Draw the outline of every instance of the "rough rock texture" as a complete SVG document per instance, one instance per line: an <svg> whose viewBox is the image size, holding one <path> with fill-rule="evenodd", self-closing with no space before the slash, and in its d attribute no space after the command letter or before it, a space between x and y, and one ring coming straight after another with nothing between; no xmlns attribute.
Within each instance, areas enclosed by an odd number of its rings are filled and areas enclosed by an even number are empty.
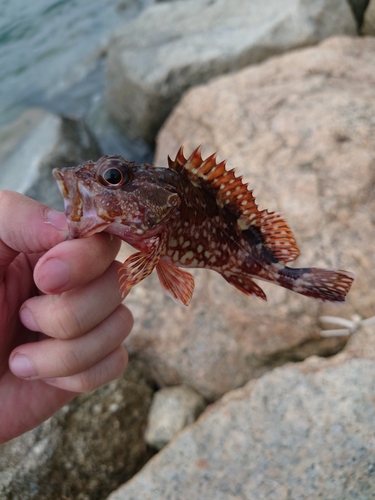
<svg viewBox="0 0 375 500"><path fill-rule="evenodd" d="M373 243L375 204L374 186L375 146L375 39L336 38L325 42L318 47L294 52L190 90L172 114L159 136L156 163L165 166L168 153L173 156L181 144L185 144L187 154L200 143L204 144L203 155L217 151L250 182L260 207L283 212L294 231L301 250L297 265L345 268L355 273L357 278L344 306L326 305L266 283L259 283L268 295L268 303L245 296L226 283L221 276L211 271L195 270L196 288L190 308L181 308L163 293L156 274L135 287L126 300L135 315L135 328L126 342L130 352L140 354L149 364L160 385L187 384L212 400L270 368L289 360L299 360L312 354L331 354L343 346L345 339L319 339L319 316L323 314L341 315L349 318L355 313L365 317L374 315L375 268Z"/></svg>
<svg viewBox="0 0 375 500"><path fill-rule="evenodd" d="M152 396L152 383L145 367L138 361L131 361L127 370L122 378L110 383L91 394L80 396L39 427L5 444L0 446L0 499L5 500L46 500L57 499L72 500L103 499L120 484L130 478L150 457L143 435Z"/></svg>
<svg viewBox="0 0 375 500"><path fill-rule="evenodd" d="M300 365L282 367L225 396L223 400L207 409L196 423L185 430L178 438L155 457L130 481L110 496L109 500L168 500L184 498L225 500L230 499L247 500L307 500L320 498L334 500L369 499L375 496L375 389L374 384L375 362L368 360L351 360L332 366L330 361L311 358Z"/></svg>
<svg viewBox="0 0 375 500"><path fill-rule="evenodd" d="M145 440L151 446L159 450L167 444L184 428L195 421L205 408L206 404L204 398L190 387L186 386L176 386L163 388L155 393L149 414L147 426L145 433Z"/></svg>
<svg viewBox="0 0 375 500"><path fill-rule="evenodd" d="M357 22L357 26L360 28L363 22L363 17L369 2L369 0L347 0L350 5Z"/></svg>
<svg viewBox="0 0 375 500"><path fill-rule="evenodd" d="M369 4L366 10L362 27L361 32L364 36L365 35L375 36L375 0L370 0Z"/></svg>
<svg viewBox="0 0 375 500"><path fill-rule="evenodd" d="M124 25L109 48L107 72L107 93L109 110L118 123L128 132L151 142L163 121L186 89L191 86L204 82L215 76L235 70L293 48L313 44L333 34L356 34L356 24L348 2L341 0L290 0L282 2L275 0L264 1L260 0L231 0L229 10L227 0L188 0L183 2L159 3L148 8L135 20Z"/></svg>
<svg viewBox="0 0 375 500"><path fill-rule="evenodd" d="M94 139L82 121L58 116L39 108L32 108L25 112L13 123L0 129L0 156L1 170L0 189L10 189L15 190L49 205L62 209L63 205L56 183L52 176L51 170L56 167L73 166L92 158L96 159L100 156L100 152Z"/></svg>

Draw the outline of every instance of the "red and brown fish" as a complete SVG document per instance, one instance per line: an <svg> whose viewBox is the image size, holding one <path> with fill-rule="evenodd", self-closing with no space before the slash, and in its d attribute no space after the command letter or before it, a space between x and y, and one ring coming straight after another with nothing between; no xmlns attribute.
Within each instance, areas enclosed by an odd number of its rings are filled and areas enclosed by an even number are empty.
<svg viewBox="0 0 375 500"><path fill-rule="evenodd" d="M330 302L343 302L354 278L352 273L341 270L306 268L294 269L285 265L298 257L299 251L291 230L280 215L266 210L259 211L252 193L234 170L227 170L225 162L217 163L215 154L203 160L199 147L186 160L181 147L174 161L168 158L169 168L160 168L147 164L137 164L115 155L102 157L96 163L89 161L77 167L55 169L54 174L65 201L65 209L72 238L89 236L100 231L112 233L139 250L127 259L120 270L120 288L123 295L152 272L155 267L162 286L178 302L188 306L193 293L194 280L191 274L181 268L208 268L221 274L225 280L246 294L266 299L263 290L254 282L253 278L271 282L306 296Z"/></svg>

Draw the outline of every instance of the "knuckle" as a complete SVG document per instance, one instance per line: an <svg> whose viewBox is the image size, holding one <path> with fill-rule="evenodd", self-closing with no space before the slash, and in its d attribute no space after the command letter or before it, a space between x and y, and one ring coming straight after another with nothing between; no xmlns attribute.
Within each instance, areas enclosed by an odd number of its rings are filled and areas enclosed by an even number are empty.
<svg viewBox="0 0 375 500"><path fill-rule="evenodd" d="M66 338L64 339L74 338L82 334L82 327L80 319L70 301L62 296L55 296L54 302L53 313L52 315L54 323L53 328L54 332L58 335L59 338Z"/></svg>
<svg viewBox="0 0 375 500"><path fill-rule="evenodd" d="M120 376L124 370L128 362L128 355L126 349L120 346L111 353L107 358L91 369L79 374L79 379L78 384L79 392L90 392Z"/></svg>
<svg viewBox="0 0 375 500"><path fill-rule="evenodd" d="M60 376L69 376L74 375L79 371L80 367L80 361L74 350L70 349L70 350L66 351L62 357L61 355L60 362L62 367L63 375Z"/></svg>
<svg viewBox="0 0 375 500"><path fill-rule="evenodd" d="M75 388L76 392L86 393L91 392L97 388L101 384L95 384L95 380L91 376L86 373L82 373L79 377L76 389Z"/></svg>
<svg viewBox="0 0 375 500"><path fill-rule="evenodd" d="M0 205L2 208L2 210L8 207L12 207L17 204L23 199L23 195L14 191L5 189L6 190L0 190Z"/></svg>
<svg viewBox="0 0 375 500"><path fill-rule="evenodd" d="M124 304L120 304L116 310L115 313L117 313L118 318L119 322L119 329L126 335L128 335L132 329L133 328L134 320L133 316L131 312Z"/></svg>
<svg viewBox="0 0 375 500"><path fill-rule="evenodd" d="M7 206L9 203L12 195L12 191L6 190L0 190L0 205L3 206Z"/></svg>

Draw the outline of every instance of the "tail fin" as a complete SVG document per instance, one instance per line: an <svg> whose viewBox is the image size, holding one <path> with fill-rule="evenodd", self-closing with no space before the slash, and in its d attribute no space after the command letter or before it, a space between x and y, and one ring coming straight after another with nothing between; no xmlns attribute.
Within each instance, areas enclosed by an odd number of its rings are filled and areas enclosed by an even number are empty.
<svg viewBox="0 0 375 500"><path fill-rule="evenodd" d="M286 267L278 271L279 279L277 280L280 285L302 295L315 298L327 302L345 302L345 297L349 290L355 277L352 273L341 270L310 268L294 269Z"/></svg>

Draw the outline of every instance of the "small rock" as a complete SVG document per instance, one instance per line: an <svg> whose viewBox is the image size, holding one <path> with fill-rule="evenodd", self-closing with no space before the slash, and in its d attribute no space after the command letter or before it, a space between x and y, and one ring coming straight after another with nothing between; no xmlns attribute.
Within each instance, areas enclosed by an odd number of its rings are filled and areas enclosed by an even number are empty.
<svg viewBox="0 0 375 500"><path fill-rule="evenodd" d="M364 35L375 36L375 0L370 0L370 1L367 8L365 12L364 19L361 31L362 35Z"/></svg>
<svg viewBox="0 0 375 500"><path fill-rule="evenodd" d="M123 377L100 388L90 394L81 395L36 429L0 446L0 499L5 500L49 500L57 498L68 500L100 500L104 498L119 485L129 479L150 457L143 435L152 396L152 382L145 367L141 362L132 360Z"/></svg>
<svg viewBox="0 0 375 500"><path fill-rule="evenodd" d="M195 421L205 408L206 404L204 398L194 390L188 386L164 387L154 394L153 401L150 410L145 436L146 442L151 446L159 450L167 444L185 427Z"/></svg>
<svg viewBox="0 0 375 500"><path fill-rule="evenodd" d="M318 499L345 500L374 498L375 454L375 384L375 362L363 359L350 360L332 367L330 361L313 358L303 363L279 368L227 395L203 413L197 422L185 429L176 440L163 450L126 484L109 496L109 500L158 500L187 498L211 500L238 499L305 500Z"/></svg>
<svg viewBox="0 0 375 500"><path fill-rule="evenodd" d="M0 129L0 161L2 169L2 174L0 182L0 189L9 189L17 191L48 205L59 209L63 209L63 202L56 183L52 175L52 169L56 167L74 166L91 158L96 159L100 156L100 152L95 141L82 120L61 117L39 108L32 108L23 113L16 121L9 125Z"/></svg>
<svg viewBox="0 0 375 500"><path fill-rule="evenodd" d="M275 0L264 1L260 0L232 0L229 9L227 0L189 0L176 2L162 2L151 6L133 21L124 25L110 45L108 54L106 91L110 113L123 129L134 136L143 138L151 143L162 123L187 88L207 81L215 76L234 71L274 55L297 47L314 44L333 34L356 34L356 24L348 3L343 0L290 0L282 2Z"/></svg>

